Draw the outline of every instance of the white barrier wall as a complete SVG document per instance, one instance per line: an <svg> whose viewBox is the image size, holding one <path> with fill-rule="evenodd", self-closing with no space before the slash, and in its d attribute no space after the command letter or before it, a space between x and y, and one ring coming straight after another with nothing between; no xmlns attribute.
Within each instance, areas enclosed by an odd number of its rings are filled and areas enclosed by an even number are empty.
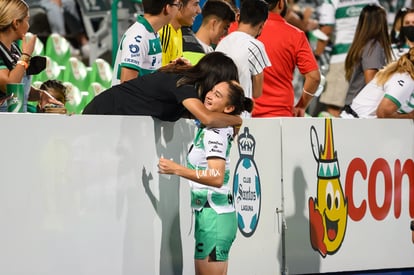
<svg viewBox="0 0 414 275"><path fill-rule="evenodd" d="M322 206L329 196L321 196L319 187L327 189L326 194L332 194L336 198L335 185L324 187L318 176L318 163L313 154L311 132L311 127L315 129L313 137L314 145L318 144L324 148L327 137L325 131L326 121L322 119L284 119L282 123L283 178L285 195L285 210L287 226L286 251L288 271L293 273L330 272L414 267L414 244L411 240L410 220L414 219L414 129L412 120L356 120L336 119L332 120L332 142L339 166L339 177L331 177L330 182L338 181L347 199L347 219L342 228L340 220L343 216L335 212L334 200L332 200L333 210L324 210L323 224L311 218L309 212L309 200L317 201ZM333 240L330 251L324 256L312 248L310 240L310 225L325 227L330 214L331 221L338 223L337 234L331 234L339 241ZM343 239L339 242L341 233L343 231ZM323 243L331 243L326 239ZM339 205L337 212L341 212Z"/></svg>
<svg viewBox="0 0 414 275"><path fill-rule="evenodd" d="M31 114L0 114L0 122L4 129L0 138L2 149L0 193L0 274L78 274L126 275L133 274L193 274L193 229L188 185L177 177L158 175L156 166L160 155L184 163L186 152L194 134L194 126L191 120L182 120L176 123L161 122L148 117L96 116L74 116ZM232 180L235 192L234 201L238 211L239 231L230 255L229 274L279 274L283 270L293 273L304 273L414 267L414 246L410 238L409 221L414 218L414 128L411 120L332 120L332 138L340 175L326 180L319 176L318 169L328 162L314 158L315 139L324 149L326 136L325 126L329 124L325 119L247 119L240 131L240 150L235 142L232 151ZM329 204L326 194L339 194L341 189L347 202L345 226L330 227L326 217L318 219L317 211L324 211L323 205L335 205L335 198ZM325 236L314 249L311 244L311 223L315 229L312 236ZM328 188L321 190L320 186L330 186L333 182L340 190L335 192ZM336 239L341 239L339 247L331 244ZM328 251L323 255L324 243Z"/></svg>
<svg viewBox="0 0 414 275"><path fill-rule="evenodd" d="M188 143L193 135L193 126L184 121L176 124L161 122L154 123L150 117L92 117L51 115L1 114L0 120L4 130L0 138L2 146L0 205L1 216L0 237L0 274L86 274L164 274L181 273L184 263L190 264L182 247L191 248L192 240L180 227L180 217L189 215L189 211L180 210L180 196L186 196L180 193L179 179L175 176L170 179L158 177L156 165L159 155L183 161ZM189 209L185 201L183 208Z"/></svg>
<svg viewBox="0 0 414 275"><path fill-rule="evenodd" d="M246 195L242 198L241 191L234 193L234 200L236 208L239 215L239 231L231 251L228 272L232 274L279 274L281 269L281 255L277 254L281 243L282 222L281 215L277 216L276 209L281 209L281 194L282 190L281 183L281 135L280 120L256 119L254 120L246 120L239 133L239 146L235 143L232 148L231 162L233 183L237 185L237 189L243 191ZM257 215L257 223L250 226L253 214ZM244 152L240 153L240 147L247 148ZM240 219L245 226L240 229ZM251 158L251 162L244 163ZM235 177L239 179L234 181Z"/></svg>

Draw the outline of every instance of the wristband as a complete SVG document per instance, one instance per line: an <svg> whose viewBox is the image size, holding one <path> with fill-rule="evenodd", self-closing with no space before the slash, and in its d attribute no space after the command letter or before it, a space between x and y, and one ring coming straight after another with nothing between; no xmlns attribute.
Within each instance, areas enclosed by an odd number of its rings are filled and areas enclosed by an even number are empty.
<svg viewBox="0 0 414 275"><path fill-rule="evenodd" d="M17 64L24 66L24 67L26 71L29 65L26 61L20 60L19 61L18 59Z"/></svg>
<svg viewBox="0 0 414 275"><path fill-rule="evenodd" d="M22 54L20 57L20 60L24 61L28 63L30 62L31 56L29 54L23 53Z"/></svg>
<svg viewBox="0 0 414 275"><path fill-rule="evenodd" d="M315 95L307 91L303 88L303 93L304 93L310 96L314 97Z"/></svg>

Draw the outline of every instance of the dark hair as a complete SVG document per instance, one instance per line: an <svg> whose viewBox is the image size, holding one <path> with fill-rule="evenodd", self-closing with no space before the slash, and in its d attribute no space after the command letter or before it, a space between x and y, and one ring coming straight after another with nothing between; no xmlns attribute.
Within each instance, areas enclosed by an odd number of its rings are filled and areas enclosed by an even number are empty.
<svg viewBox="0 0 414 275"><path fill-rule="evenodd" d="M233 9L229 3L223 0L210 0L206 1L202 9L202 13L203 21L208 19L210 16L214 16L224 21L228 21L231 22L235 21L235 13Z"/></svg>
<svg viewBox="0 0 414 275"><path fill-rule="evenodd" d="M266 21L268 17L268 3L263 0L245 0L241 3L240 12L240 17L239 22L246 24L250 24L252 26L256 26Z"/></svg>
<svg viewBox="0 0 414 275"><path fill-rule="evenodd" d="M398 38L399 40L397 44L398 48L400 48L404 46L406 42L406 34L402 30L404 22L404 20L408 13L409 14L414 13L414 9L409 8L405 8L404 12L400 19L400 25L401 29L400 30L400 34Z"/></svg>
<svg viewBox="0 0 414 275"><path fill-rule="evenodd" d="M392 43L399 45L402 44L400 39L401 35L402 20L406 13L407 13L408 9L404 7L404 8L399 9L395 15L394 20L390 34L391 42ZM399 23L399 32L397 35L397 31L396 28Z"/></svg>
<svg viewBox="0 0 414 275"><path fill-rule="evenodd" d="M239 81L237 67L232 59L223 53L221 52L212 52L203 56L195 66L191 66L181 63L173 64L160 68L159 71L170 73L175 73L183 76L177 81L177 87L185 85L197 85L199 89L200 100L204 100L206 93L212 89L216 84L223 81L234 80Z"/></svg>
<svg viewBox="0 0 414 275"><path fill-rule="evenodd" d="M229 105L231 105L235 107L235 109L230 113L228 114L235 115L239 115L244 111L252 112L253 108L253 103L252 99L248 98L245 97L244 91L242 87L238 82L234 80L229 80L231 81L224 81L228 84L229 88Z"/></svg>
<svg viewBox="0 0 414 275"><path fill-rule="evenodd" d="M266 1L268 4L268 10L270 11L274 9L278 4L280 1L284 1L282 0L268 0Z"/></svg>
<svg viewBox="0 0 414 275"><path fill-rule="evenodd" d="M66 86L64 86L62 82L58 80L48 80L44 82L43 82L40 87L41 90L45 90L49 92L50 92L50 89L53 89L54 92L58 94L58 96L54 96L55 98L63 103L67 102L66 101Z"/></svg>
<svg viewBox="0 0 414 275"><path fill-rule="evenodd" d="M174 0L142 0L142 2L144 13L147 13L151 15L157 15L161 13L164 7L168 4L172 4Z"/></svg>
<svg viewBox="0 0 414 275"><path fill-rule="evenodd" d="M371 52L376 42L378 42L384 50L386 59L386 63L389 63L392 59L391 41L388 32L387 18L385 9L379 5L369 4L364 7L360 13L352 44L349 49L345 61L345 78L349 81L353 74L356 65L360 63L364 48L369 46L369 51Z"/></svg>

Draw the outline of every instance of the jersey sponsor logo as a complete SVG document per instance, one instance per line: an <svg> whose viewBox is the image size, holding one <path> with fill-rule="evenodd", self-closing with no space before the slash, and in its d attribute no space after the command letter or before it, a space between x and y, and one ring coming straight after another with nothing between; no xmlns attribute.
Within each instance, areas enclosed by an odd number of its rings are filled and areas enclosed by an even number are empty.
<svg viewBox="0 0 414 275"><path fill-rule="evenodd" d="M212 153L217 153L221 154L224 152L217 147L219 146L213 146L215 147L211 148L209 152Z"/></svg>
<svg viewBox="0 0 414 275"><path fill-rule="evenodd" d="M142 38L142 36L140 35L138 35L134 37L135 41L138 43L140 43Z"/></svg>
<svg viewBox="0 0 414 275"><path fill-rule="evenodd" d="M208 143L209 144L214 144L218 145L223 146L223 143L219 141L213 141L209 140Z"/></svg>
<svg viewBox="0 0 414 275"><path fill-rule="evenodd" d="M204 248L204 243L197 243L196 248L197 252L202 253L204 251L203 246Z"/></svg>
<svg viewBox="0 0 414 275"><path fill-rule="evenodd" d="M134 64L139 65L139 61L135 59L131 58L125 58L124 61L126 63Z"/></svg>
<svg viewBox="0 0 414 275"><path fill-rule="evenodd" d="M138 45L136 44L130 44L129 47L130 52L134 54L137 54L138 53L140 49Z"/></svg>
<svg viewBox="0 0 414 275"><path fill-rule="evenodd" d="M220 149L223 148L223 143L219 141L215 140L216 141L209 140L208 143L209 145L213 145L209 151L211 154L211 152L218 153L222 154L223 152L224 151ZM213 131L215 131L214 129Z"/></svg>
<svg viewBox="0 0 414 275"><path fill-rule="evenodd" d="M359 19L356 18L358 18L363 8L366 4L360 4L358 5L346 6L338 8L335 13L335 18L338 20L352 20L348 23L351 24L354 22L353 20L357 20L355 22Z"/></svg>

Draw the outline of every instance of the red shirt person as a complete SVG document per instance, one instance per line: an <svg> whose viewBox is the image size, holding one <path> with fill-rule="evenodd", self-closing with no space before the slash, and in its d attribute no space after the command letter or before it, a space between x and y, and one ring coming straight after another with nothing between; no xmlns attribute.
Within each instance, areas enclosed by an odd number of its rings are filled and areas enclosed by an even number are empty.
<svg viewBox="0 0 414 275"><path fill-rule="evenodd" d="M255 104L252 115L254 117L282 117L303 116L317 89L320 81L320 74L318 64L315 58L311 47L304 32L286 22L283 17L287 8L286 0L269 0L269 16L258 39L263 42L268 56L273 66L265 68L264 73L263 93L261 97L255 99ZM305 79L302 94L296 105L294 107L294 90L292 82L294 70L296 66Z"/></svg>

